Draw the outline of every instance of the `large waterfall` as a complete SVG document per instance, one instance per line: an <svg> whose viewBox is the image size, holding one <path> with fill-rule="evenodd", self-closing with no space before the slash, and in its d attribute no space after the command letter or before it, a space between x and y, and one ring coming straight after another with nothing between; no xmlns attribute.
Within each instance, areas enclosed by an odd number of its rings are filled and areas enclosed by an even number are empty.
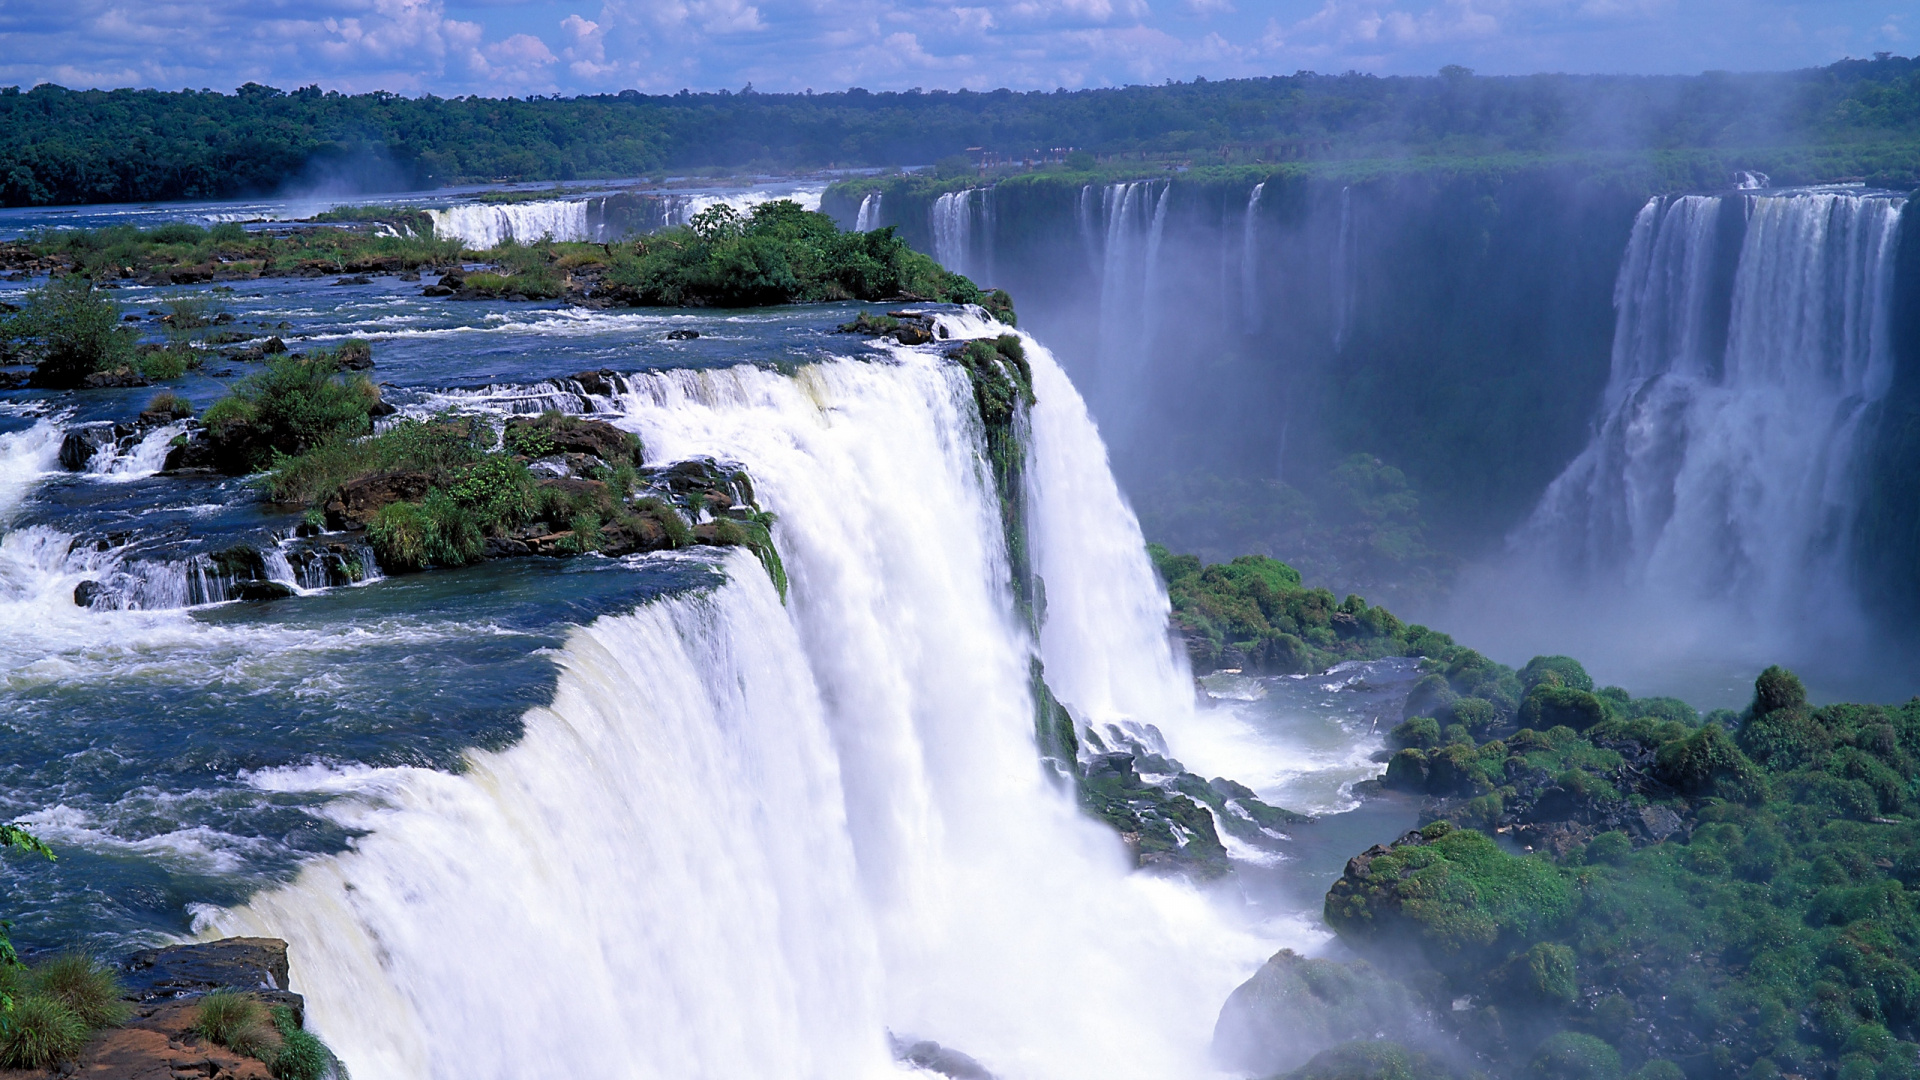
<svg viewBox="0 0 1920 1080"><path fill-rule="evenodd" d="M1513 543L1517 553L1616 601L1675 617L1691 605L1712 605L1727 636L1763 642L1809 632L1844 638L1856 609L1849 559L1859 498L1863 426L1890 383L1889 325L1893 256L1902 199L1839 189L1795 193L1655 198L1638 214L1620 273L1611 374L1590 444L1551 486Z"/></svg>
<svg viewBox="0 0 1920 1080"><path fill-rule="evenodd" d="M472 752L460 776L418 769L267 772L261 786L343 793L332 813L364 835L348 853L310 863L295 881L235 909L204 912L206 929L286 937L314 1024L363 1080L602 1074L669 1079L898 1077L887 1039L933 1039L974 1056L1000 1077L1160 1077L1203 1073L1216 1004L1268 949L1222 924L1204 896L1182 884L1131 874L1117 837L1081 815L1036 757L1028 664L1035 648L1013 603L999 510L969 383L953 365L903 349L886 362L826 360L789 375L751 367L635 376L619 416L665 461L705 454L749 465L792 579L785 606L751 558L732 557L724 585L595 621L571 635L553 703L527 714L525 738L502 753ZM1047 599L1040 654L1053 689L1084 719L1191 723L1191 691L1160 630L1166 610L1086 409L1048 352L1027 338L1039 402L1031 416L1032 547ZM954 319L954 335L985 332L985 323Z"/></svg>
<svg viewBox="0 0 1920 1080"><path fill-rule="evenodd" d="M970 188L939 196L929 209L929 225L934 247L933 257L949 270L969 276L979 284L991 285L994 271L993 232L994 194L992 188Z"/></svg>

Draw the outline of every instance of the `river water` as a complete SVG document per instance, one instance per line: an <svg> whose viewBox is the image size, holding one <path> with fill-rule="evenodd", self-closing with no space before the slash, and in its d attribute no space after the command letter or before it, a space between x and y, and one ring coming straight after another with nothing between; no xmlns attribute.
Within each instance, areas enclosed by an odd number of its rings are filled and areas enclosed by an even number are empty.
<svg viewBox="0 0 1920 1080"><path fill-rule="evenodd" d="M31 824L62 857L1 861L17 940L30 949L82 943L107 952L178 936L246 932L287 937L314 1024L361 1078L521 1076L538 1069L664 1077L896 1075L888 1037L939 1039L1008 1077L1205 1075L1213 1016L1228 993L1278 947L1327 948L1318 900L1347 856L1412 824L1410 805L1354 799L1413 675L1407 661L1379 661L1309 679L1244 680L1199 693L1162 633L1167 607L1084 403L1041 343L1028 339L1039 400L1031 419L1029 528L1049 604L1037 642L1013 608L998 509L968 382L932 349L882 348L832 331L853 305L739 311L595 312L557 304L424 300L417 284L380 277L367 286L264 280L218 294L240 329L281 335L295 348L366 336L386 398L411 416L456 409L494 417L556 405L594 413L642 436L649 464L707 455L749 468L793 583L784 603L753 559L713 553L516 561L311 589L272 604L196 603L191 589L161 590L236 541L274 552L296 523L240 480L161 475L143 443L68 472L56 460L62 433L82 422L131 419L153 391L11 392L0 405L0 721L12 741L0 811ZM1273 803L1322 815L1277 853L1244 851L1226 880L1203 886L1130 872L1121 842L1047 777L1033 747L1027 666L1037 654L1055 691L1084 722L1153 724L1191 770L1244 781ZM250 366L215 363L174 387L203 410ZM129 606L76 606L74 587L89 580L126 588ZM623 375L599 397L558 379L598 368ZM172 290L119 290L128 311L144 314ZM995 331L975 314L942 316L954 337Z"/></svg>

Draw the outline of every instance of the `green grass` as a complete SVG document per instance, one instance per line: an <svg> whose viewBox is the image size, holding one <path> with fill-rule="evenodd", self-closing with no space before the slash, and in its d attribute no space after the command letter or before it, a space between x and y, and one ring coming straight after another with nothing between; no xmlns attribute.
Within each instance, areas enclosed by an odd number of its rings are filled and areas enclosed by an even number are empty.
<svg viewBox="0 0 1920 1080"><path fill-rule="evenodd" d="M94 1028L119 1025L131 1014L131 1008L122 998L123 988L113 971L88 954L68 952L44 961L32 969L30 982L35 992L62 1003L88 1026Z"/></svg>
<svg viewBox="0 0 1920 1080"><path fill-rule="evenodd" d="M48 1069L62 1062L72 1060L84 1047L90 1034L87 1024L69 1008L57 999L39 993L29 993L15 1001L13 1010L0 1020L0 1066L18 1069Z"/></svg>

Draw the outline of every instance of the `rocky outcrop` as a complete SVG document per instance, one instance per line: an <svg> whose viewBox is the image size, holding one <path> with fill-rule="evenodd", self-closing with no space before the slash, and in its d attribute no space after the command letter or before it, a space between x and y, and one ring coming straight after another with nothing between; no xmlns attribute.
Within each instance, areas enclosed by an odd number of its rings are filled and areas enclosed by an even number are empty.
<svg viewBox="0 0 1920 1080"><path fill-rule="evenodd" d="M535 458L551 455L573 453L589 455L611 464L641 464L642 450L638 437L606 422L554 412L508 419L502 436L509 450Z"/></svg>
<svg viewBox="0 0 1920 1080"><path fill-rule="evenodd" d="M1230 995L1217 1018L1212 1049L1218 1063L1248 1075L1269 1076L1296 1068L1321 1052L1349 1041L1377 1039L1405 1040L1428 1026L1416 1001L1405 988L1363 962L1349 963L1306 957L1284 948Z"/></svg>

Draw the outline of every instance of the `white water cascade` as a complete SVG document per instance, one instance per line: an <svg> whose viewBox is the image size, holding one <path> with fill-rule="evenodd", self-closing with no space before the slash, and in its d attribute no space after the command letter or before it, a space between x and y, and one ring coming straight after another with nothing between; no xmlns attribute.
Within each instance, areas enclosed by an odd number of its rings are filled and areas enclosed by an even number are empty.
<svg viewBox="0 0 1920 1080"><path fill-rule="evenodd" d="M1109 184L1102 194L1099 212L1098 276L1100 291L1100 318L1095 392L1104 420L1124 433L1144 394L1143 381L1150 356L1159 302L1156 277L1171 185L1161 180Z"/></svg>
<svg viewBox="0 0 1920 1080"><path fill-rule="evenodd" d="M510 239L520 243L533 243L545 238L557 241L581 241L594 239L588 221L588 203L584 200L544 200L507 204L469 204L427 211L433 220L435 235L442 238L458 238L469 248L480 250L494 247Z"/></svg>
<svg viewBox="0 0 1920 1080"><path fill-rule="evenodd" d="M1183 884L1129 873L1119 840L1046 779L1035 749L1027 664L1033 647L1012 602L1000 518L969 383L954 367L925 352L898 349L890 362L831 360L786 375L750 367L642 374L629 380L621 418L662 461L703 454L747 464L763 501L780 515L775 536L792 581L784 607L752 558L732 556L725 585L598 620L569 639L553 704L528 713L523 741L500 753L474 752L461 776L414 769L269 774L262 784L341 793L331 813L365 834L348 853L311 862L295 881L235 909L202 913L207 931L285 936L313 1023L362 1080L607 1074L660 1080L898 1077L887 1037L933 1039L971 1055L1003 1079L1207 1075L1206 1048L1219 1002L1274 947L1224 925L1204 896ZM1039 400L1032 417L1033 551L1049 595L1041 651L1051 684L1088 719L1187 723L1192 695L1161 631L1166 609L1084 406L1048 352L1027 338ZM957 318L955 336L995 329Z"/></svg>
<svg viewBox="0 0 1920 1080"><path fill-rule="evenodd" d="M945 268L967 276L983 287L991 284L993 269L993 201L991 188L971 188L963 191L944 194L938 197L929 209L929 223L934 243L934 258Z"/></svg>
<svg viewBox="0 0 1920 1080"><path fill-rule="evenodd" d="M1672 615L1677 605L1711 604L1728 635L1760 641L1798 631L1840 640L1853 632L1849 551L1860 493L1856 477L1865 420L1890 383L1889 323L1894 247L1902 198L1828 189L1795 193L1654 199L1638 214L1616 289L1617 320L1610 378L1591 443L1552 485L1512 546L1594 591Z"/></svg>
<svg viewBox="0 0 1920 1080"><path fill-rule="evenodd" d="M880 214L883 195L873 191L862 198L856 213L855 232L865 232L880 228Z"/></svg>

